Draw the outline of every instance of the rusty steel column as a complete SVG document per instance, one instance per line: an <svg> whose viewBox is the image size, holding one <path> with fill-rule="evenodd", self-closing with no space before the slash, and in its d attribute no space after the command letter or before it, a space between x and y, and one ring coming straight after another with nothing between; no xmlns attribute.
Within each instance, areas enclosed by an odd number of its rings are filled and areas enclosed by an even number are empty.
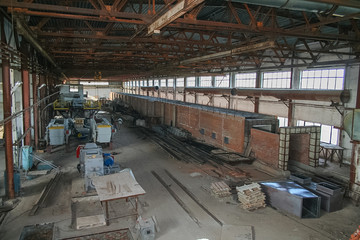
<svg viewBox="0 0 360 240"><path fill-rule="evenodd" d="M29 73L26 60L22 59L21 75L23 84L22 89L22 93L23 109L28 109L24 111L23 125L24 123L24 133L25 133L30 129L31 125L31 112L29 108L30 106L30 84ZM32 133L28 132L25 137L24 140L24 144L28 146L31 144L31 134Z"/></svg>
<svg viewBox="0 0 360 240"><path fill-rule="evenodd" d="M15 198L14 177L13 155L12 121L10 120L4 123L4 132L5 148L6 170L6 175L7 187L8 193L7 191L7 196L11 199ZM10 62L6 55L2 53L2 71L3 93L3 107L4 119L11 117L11 96L10 73ZM2 16L0 17L1 25L1 40L4 44L7 42L5 34L4 25L4 17Z"/></svg>
<svg viewBox="0 0 360 240"><path fill-rule="evenodd" d="M37 83L37 75L34 71L32 74L32 79L33 97L33 107L34 131L34 141L35 149L39 148L38 147L38 137L39 139L38 131L39 127L38 116L38 106L34 104L36 104L38 100L37 91L38 86Z"/></svg>

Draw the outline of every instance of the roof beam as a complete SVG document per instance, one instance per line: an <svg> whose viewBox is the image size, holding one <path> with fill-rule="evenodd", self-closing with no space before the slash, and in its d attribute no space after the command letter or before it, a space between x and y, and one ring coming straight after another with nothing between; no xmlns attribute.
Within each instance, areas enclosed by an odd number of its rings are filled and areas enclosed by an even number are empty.
<svg viewBox="0 0 360 240"><path fill-rule="evenodd" d="M148 26L148 30L147 34L150 35L171 23L172 22L203 2L205 1L203 0L182 0L176 4L169 10L162 15L158 17Z"/></svg>
<svg viewBox="0 0 360 240"><path fill-rule="evenodd" d="M239 55L245 53L252 52L260 50L264 50L270 48L274 48L275 46L275 42L273 41L268 41L266 42L258 43L251 45L244 46L230 50L216 53L194 58L189 59L181 61L179 65L184 65L215 59L219 58L228 57L234 55Z"/></svg>

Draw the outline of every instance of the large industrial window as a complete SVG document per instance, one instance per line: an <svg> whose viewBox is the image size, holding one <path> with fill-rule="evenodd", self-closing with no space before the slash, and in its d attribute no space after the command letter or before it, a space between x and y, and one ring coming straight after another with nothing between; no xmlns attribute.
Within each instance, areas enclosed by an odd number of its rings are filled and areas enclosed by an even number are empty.
<svg viewBox="0 0 360 240"><path fill-rule="evenodd" d="M256 86L256 73L239 73L235 75L235 87L240 88L255 88Z"/></svg>
<svg viewBox="0 0 360 240"><path fill-rule="evenodd" d="M225 75L227 76L216 76L215 79L215 87L222 87L226 88L230 87L230 80L229 75Z"/></svg>
<svg viewBox="0 0 360 240"><path fill-rule="evenodd" d="M333 126L316 123L303 121L302 120L298 120L297 122L297 126L320 126L321 128L321 134L320 141L327 143L332 143L330 144L338 145L339 135L339 129L337 129Z"/></svg>
<svg viewBox="0 0 360 240"><path fill-rule="evenodd" d="M212 77L210 76L202 76L200 77L200 81L199 83L200 87L212 87Z"/></svg>
<svg viewBox="0 0 360 240"><path fill-rule="evenodd" d="M159 80L154 80L154 84L153 82L154 86L159 86Z"/></svg>
<svg viewBox="0 0 360 240"><path fill-rule="evenodd" d="M167 82L167 87L173 87L174 85L174 79L168 79Z"/></svg>
<svg viewBox="0 0 360 240"><path fill-rule="evenodd" d="M263 73L263 82L262 87L265 88L290 88L291 82L291 72L289 71L285 71L287 72L269 72Z"/></svg>
<svg viewBox="0 0 360 240"><path fill-rule="evenodd" d="M186 85L188 86L186 87L195 87L195 77L187 77L186 81L187 81Z"/></svg>
<svg viewBox="0 0 360 240"><path fill-rule="evenodd" d="M148 85L148 81L146 80L143 81L143 86L147 86Z"/></svg>
<svg viewBox="0 0 360 240"><path fill-rule="evenodd" d="M278 117L279 123L279 127L287 127L288 125L288 118L280 117Z"/></svg>
<svg viewBox="0 0 360 240"><path fill-rule="evenodd" d="M144 86L144 81L140 81L140 87Z"/></svg>
<svg viewBox="0 0 360 240"><path fill-rule="evenodd" d="M301 72L301 88L306 89L323 89L338 90L342 90L344 87L344 73L345 73L344 69L322 69L318 70L306 70Z"/></svg>
<svg viewBox="0 0 360 240"><path fill-rule="evenodd" d="M153 86L153 80L148 80L148 86Z"/></svg>
<svg viewBox="0 0 360 240"><path fill-rule="evenodd" d="M162 87L166 87L166 79L161 79L159 83L160 83L159 86Z"/></svg>
<svg viewBox="0 0 360 240"><path fill-rule="evenodd" d="M184 78L176 78L176 87L184 87Z"/></svg>

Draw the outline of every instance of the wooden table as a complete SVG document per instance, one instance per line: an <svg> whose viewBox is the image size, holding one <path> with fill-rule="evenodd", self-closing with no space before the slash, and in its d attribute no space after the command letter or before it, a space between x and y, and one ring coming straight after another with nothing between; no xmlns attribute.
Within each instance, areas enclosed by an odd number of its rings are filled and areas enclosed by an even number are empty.
<svg viewBox="0 0 360 240"><path fill-rule="evenodd" d="M343 152L344 148L340 147L340 146L323 142L321 142L320 145L320 154L322 153L325 161L324 166L324 168L328 160L333 161L334 156L335 154L338 158L340 163L340 167L341 167L343 159Z"/></svg>
<svg viewBox="0 0 360 240"><path fill-rule="evenodd" d="M108 202L113 200L126 199L127 202L131 198L135 198L135 206L136 214L125 215L127 216L134 215L138 216L138 197L146 193L143 188L139 185L133 176L127 171L103 176L97 176L92 178L93 183L99 196L101 204L105 203L106 215L105 217L107 225L109 225L109 217ZM120 216L121 218L126 216Z"/></svg>

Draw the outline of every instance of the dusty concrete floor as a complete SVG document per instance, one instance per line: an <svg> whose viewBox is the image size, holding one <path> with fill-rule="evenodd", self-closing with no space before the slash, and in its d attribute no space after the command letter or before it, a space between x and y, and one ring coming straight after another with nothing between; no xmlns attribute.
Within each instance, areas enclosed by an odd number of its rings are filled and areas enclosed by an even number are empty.
<svg viewBox="0 0 360 240"><path fill-rule="evenodd" d="M321 212L321 217L316 219L300 219L280 212L272 208L268 207L251 212L241 209L233 198L222 202L206 191L211 182L219 180L202 171L200 166L184 163L171 158L168 154L146 137L137 128L122 128L115 138L112 150L103 149L107 152L118 152L114 159L123 167L128 167L132 169L137 180L147 193L140 197L140 212L143 217L156 216L160 229L155 239L168 240L198 239L221 240L221 226L207 214L177 185L164 173L164 169L168 170L200 200L213 214L225 224L243 226L253 226L254 234L254 239L260 240L305 239L317 240L328 239L348 239L360 223L360 209L346 200L344 209L333 213ZM79 176L76 169L77 161L75 154L75 144L73 153L66 153L62 150L49 154L42 154L43 158L53 160L55 164L62 166L63 176L59 185L52 194L51 199L47 207L40 210L36 216L28 216L29 211L38 198L42 190L53 174L48 175L23 182L21 201L15 209L8 213L0 229L0 239L19 239L23 226L33 224L55 222L55 237L59 239L66 237L129 227L133 227L135 219L130 217L111 221L109 226L98 227L87 230L76 231L72 227L71 199L74 193L74 182L79 181ZM151 173L154 169L171 187L191 211L197 220L198 224L185 212L164 187ZM262 180L271 179L271 176L264 174L249 166L243 165L244 169L252 173L256 180ZM111 215L122 203L114 202L110 207ZM197 172L201 174L191 174Z"/></svg>

